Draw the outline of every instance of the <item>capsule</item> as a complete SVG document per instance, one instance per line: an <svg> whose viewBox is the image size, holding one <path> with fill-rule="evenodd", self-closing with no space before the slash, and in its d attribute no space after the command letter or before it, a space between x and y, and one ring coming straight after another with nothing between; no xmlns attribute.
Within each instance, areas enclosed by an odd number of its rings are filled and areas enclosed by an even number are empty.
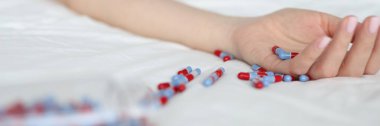
<svg viewBox="0 0 380 126"><path fill-rule="evenodd" d="M170 89L162 90L160 91L160 95L163 96L164 96L170 99L171 98L174 96L175 92L173 89L169 88Z"/></svg>
<svg viewBox="0 0 380 126"><path fill-rule="evenodd" d="M186 90L186 85L184 84L180 84L180 85L173 87L173 89L175 92L176 93L181 93Z"/></svg>
<svg viewBox="0 0 380 126"><path fill-rule="evenodd" d="M310 80L310 77L307 75L300 75L299 77L299 81L304 82L306 82Z"/></svg>
<svg viewBox="0 0 380 126"><path fill-rule="evenodd" d="M296 79L290 75L284 75L283 77L283 81L286 82L290 82Z"/></svg>
<svg viewBox="0 0 380 126"><path fill-rule="evenodd" d="M252 67L251 67L253 71L259 71L264 72L267 70L257 64L253 64Z"/></svg>
<svg viewBox="0 0 380 126"><path fill-rule="evenodd" d="M253 87L257 89L261 89L264 88L264 83L263 85L262 81L254 81L252 85L253 85Z"/></svg>
<svg viewBox="0 0 380 126"><path fill-rule="evenodd" d="M171 86L169 82L164 82L166 83L162 83L158 84L157 88L158 90L162 90L170 88L170 86Z"/></svg>
<svg viewBox="0 0 380 126"><path fill-rule="evenodd" d="M199 68L195 69L192 73L185 75L176 75L172 77L172 85L174 86L178 86L180 84L186 84L193 80L193 79L201 74L201 70Z"/></svg>
<svg viewBox="0 0 380 126"><path fill-rule="evenodd" d="M281 60L286 60L291 59L298 55L298 53L294 52L288 52L284 50L283 49L278 47L279 46L275 46L272 48L272 52L278 56Z"/></svg>
<svg viewBox="0 0 380 126"><path fill-rule="evenodd" d="M192 67L188 66L187 67L177 72L179 73L176 74L181 75L179 74L186 75L192 72Z"/></svg>
<svg viewBox="0 0 380 126"><path fill-rule="evenodd" d="M161 98L160 96L160 101L161 105L165 105L168 101L168 98L166 96L162 96Z"/></svg>
<svg viewBox="0 0 380 126"><path fill-rule="evenodd" d="M234 56L233 55L223 51L219 50L216 50L215 49L214 54L220 58L221 60L222 58L224 62L234 59Z"/></svg>
<svg viewBox="0 0 380 126"><path fill-rule="evenodd" d="M275 76L265 76L263 79L263 83L266 82L272 83L281 82L283 78L281 75L277 75Z"/></svg>
<svg viewBox="0 0 380 126"><path fill-rule="evenodd" d="M221 67L218 69L210 75L203 81L203 85L206 87L208 87L215 83L223 74L225 71L226 70L222 67Z"/></svg>
<svg viewBox="0 0 380 126"><path fill-rule="evenodd" d="M254 72L240 72L237 76L239 79L244 80L252 80L260 77L261 76Z"/></svg>

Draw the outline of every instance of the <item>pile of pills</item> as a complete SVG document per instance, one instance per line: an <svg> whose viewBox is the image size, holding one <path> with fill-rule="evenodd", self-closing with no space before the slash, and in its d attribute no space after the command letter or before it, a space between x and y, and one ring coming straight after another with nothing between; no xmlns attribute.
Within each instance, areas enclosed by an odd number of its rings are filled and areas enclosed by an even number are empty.
<svg viewBox="0 0 380 126"><path fill-rule="evenodd" d="M215 50L214 53L214 54L225 62L231 60L235 59L233 58L235 57L231 54L230 53L219 50Z"/></svg>
<svg viewBox="0 0 380 126"><path fill-rule="evenodd" d="M285 81L283 82L288 82L298 80L302 82L310 81L310 77L306 75L301 75L298 77L294 77L290 75L285 75L281 73L275 73L271 71L268 71L262 67L256 64L255 64L253 65L252 66L252 72L240 72L237 76L239 79L244 80L249 80L252 82L252 86L258 89L263 89L261 88L267 87L271 84L280 82ZM282 49L277 46L272 47L272 52L276 55L277 55L279 59L284 60L289 60L293 58L298 55L298 53L292 52L288 52Z"/></svg>
<svg viewBox="0 0 380 126"><path fill-rule="evenodd" d="M193 68L189 66L177 72L177 74L172 77L170 82L166 82L158 84L157 88L159 91L159 98L161 105L165 105L168 101L170 99L175 95L179 93L181 93L185 91L188 83L201 74L201 70L198 68L193 69Z"/></svg>
<svg viewBox="0 0 380 126"><path fill-rule="evenodd" d="M83 97L79 100L73 100L69 102L58 102L54 96L48 96L41 99L38 99L33 102L27 102L19 100L7 106L1 107L0 112L0 125L7 125L12 126L17 125L28 126L51 125L64 125L87 126L111 125L136 126L147 126L148 124L146 118L138 117L138 118L130 116L129 114L123 111L121 112L115 112L107 110L101 106L94 100L88 97Z"/></svg>
<svg viewBox="0 0 380 126"><path fill-rule="evenodd" d="M58 103L51 95L47 97L40 100L37 100L37 102L30 104L28 104L24 102L19 101L14 103L2 110L0 111L3 111L2 117L1 115L0 118L5 117L25 117L31 115L38 115L57 114L61 115L68 114L82 113L94 111L98 106L97 107L98 104L93 100L87 97L83 97L82 100L78 101L74 101L66 104Z"/></svg>

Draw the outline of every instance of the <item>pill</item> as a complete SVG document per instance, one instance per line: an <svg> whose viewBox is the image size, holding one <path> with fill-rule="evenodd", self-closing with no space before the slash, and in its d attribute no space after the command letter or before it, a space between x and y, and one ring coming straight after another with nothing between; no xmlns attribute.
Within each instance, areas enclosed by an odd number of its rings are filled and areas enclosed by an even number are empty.
<svg viewBox="0 0 380 126"><path fill-rule="evenodd" d="M224 57L223 58L224 63L225 62L231 60L232 59L231 56L226 56Z"/></svg>
<svg viewBox="0 0 380 126"><path fill-rule="evenodd" d="M34 104L33 107L33 112L39 114L41 114L45 112L45 109L42 103L38 102Z"/></svg>
<svg viewBox="0 0 380 126"><path fill-rule="evenodd" d="M283 49L278 47L279 46L275 46L272 48L272 52L277 55L280 59L285 60L291 59L298 55L298 53L292 52L288 52L284 50Z"/></svg>
<svg viewBox="0 0 380 126"><path fill-rule="evenodd" d="M254 72L240 72L237 76L239 79L244 80L252 80L260 77L261 76Z"/></svg>
<svg viewBox="0 0 380 126"><path fill-rule="evenodd" d="M20 101L17 102L13 104L9 107L6 109L5 114L9 116L12 116L21 117L25 115L26 115L27 110L24 104Z"/></svg>
<svg viewBox="0 0 380 126"><path fill-rule="evenodd" d="M175 92L173 89L168 89L164 90L161 90L160 93L161 96L164 96L168 98L172 98L174 96Z"/></svg>
<svg viewBox="0 0 380 126"><path fill-rule="evenodd" d="M184 84L180 84L180 85L173 87L173 89L175 92L176 93L181 93L186 90L186 85Z"/></svg>
<svg viewBox="0 0 380 126"><path fill-rule="evenodd" d="M176 75L172 77L172 82L173 86L176 86L180 84L186 84L191 81L196 77L200 75L201 74L201 70L198 68L196 68L192 73L185 75Z"/></svg>
<svg viewBox="0 0 380 126"><path fill-rule="evenodd" d="M257 64L253 64L251 68L252 68L253 71L261 71L265 72L267 70Z"/></svg>
<svg viewBox="0 0 380 126"><path fill-rule="evenodd" d="M306 75L300 75L299 77L299 81L304 82L311 80L310 79L310 77Z"/></svg>
<svg viewBox="0 0 380 126"><path fill-rule="evenodd" d="M168 98L166 96L162 96L161 98L160 96L160 101L161 105L165 105L168 101Z"/></svg>
<svg viewBox="0 0 380 126"><path fill-rule="evenodd" d="M222 67L219 68L210 75L203 81L203 85L206 87L208 87L212 85L222 76L225 71L226 70Z"/></svg>
<svg viewBox="0 0 380 126"><path fill-rule="evenodd" d="M255 89L260 89L264 88L264 84L260 81L256 81L258 82L253 82L253 87L257 88Z"/></svg>
<svg viewBox="0 0 380 126"><path fill-rule="evenodd" d="M178 70L178 74L186 75L192 72L192 67L189 66L179 71Z"/></svg>
<svg viewBox="0 0 380 126"><path fill-rule="evenodd" d="M283 81L286 82L290 82L294 80L294 78L290 75L284 75L283 77Z"/></svg>
<svg viewBox="0 0 380 126"><path fill-rule="evenodd" d="M220 50L216 50L215 49L214 54L220 58L221 60L222 58L224 62L234 59L234 56L231 54Z"/></svg>
<svg viewBox="0 0 380 126"><path fill-rule="evenodd" d="M277 75L273 76L265 76L263 79L263 83L266 82L272 83L281 82L283 78L282 77L281 75Z"/></svg>
<svg viewBox="0 0 380 126"><path fill-rule="evenodd" d="M171 86L169 82L164 82L166 83L162 83L158 84L157 88L159 89L157 90L162 90L167 89Z"/></svg>

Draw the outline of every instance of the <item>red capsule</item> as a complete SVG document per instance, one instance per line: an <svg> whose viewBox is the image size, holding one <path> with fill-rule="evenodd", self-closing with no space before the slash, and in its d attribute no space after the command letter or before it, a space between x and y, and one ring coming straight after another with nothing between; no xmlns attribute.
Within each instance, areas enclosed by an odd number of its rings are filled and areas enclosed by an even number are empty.
<svg viewBox="0 0 380 126"><path fill-rule="evenodd" d="M281 82L283 80L283 76L281 75L276 75L274 76L275 78L275 82Z"/></svg>
<svg viewBox="0 0 380 126"><path fill-rule="evenodd" d="M41 114L45 112L45 109L42 103L36 103L33 107L34 112L38 114Z"/></svg>
<svg viewBox="0 0 380 126"><path fill-rule="evenodd" d="M161 105L165 105L168 101L168 98L165 96L164 96L160 98L160 101Z"/></svg>
<svg viewBox="0 0 380 126"><path fill-rule="evenodd" d="M16 103L9 107L6 111L6 113L7 115L16 116L20 117L25 115L27 111L23 103L19 102L16 102Z"/></svg>
<svg viewBox="0 0 380 126"><path fill-rule="evenodd" d="M293 58L299 54L300 53L292 52L291 53L291 58Z"/></svg>
<svg viewBox="0 0 380 126"><path fill-rule="evenodd" d="M186 90L186 85L185 84L181 84L173 88L176 93L181 93Z"/></svg>
<svg viewBox="0 0 380 126"><path fill-rule="evenodd" d="M250 80L250 73L246 72L240 72L237 76L239 79L244 80Z"/></svg>
<svg viewBox="0 0 380 126"><path fill-rule="evenodd" d="M194 75L193 74L189 74L185 76L187 78L188 82L192 81L194 79Z"/></svg>
<svg viewBox="0 0 380 126"><path fill-rule="evenodd" d="M192 67L189 66L177 72L178 75L183 74L181 75L186 75L192 72Z"/></svg>
<svg viewBox="0 0 380 126"><path fill-rule="evenodd" d="M216 50L215 49L214 54L219 57L222 52L221 50Z"/></svg>
<svg viewBox="0 0 380 126"><path fill-rule="evenodd" d="M169 88L171 86L169 82L164 82L166 83L162 83L158 84L157 88L159 89L157 90L163 90Z"/></svg>
<svg viewBox="0 0 380 126"><path fill-rule="evenodd" d="M223 70L222 69L218 69L218 70L214 72L216 73L218 77L221 77L223 73Z"/></svg>
<svg viewBox="0 0 380 126"><path fill-rule="evenodd" d="M229 56L225 56L223 59L224 62L231 60L231 57Z"/></svg>
<svg viewBox="0 0 380 126"><path fill-rule="evenodd" d="M276 54L276 49L280 47L278 46L273 46L272 49L273 54Z"/></svg>
<svg viewBox="0 0 380 126"><path fill-rule="evenodd" d="M264 88L264 84L260 81L256 81L258 82L254 82L253 85L256 89L260 89Z"/></svg>

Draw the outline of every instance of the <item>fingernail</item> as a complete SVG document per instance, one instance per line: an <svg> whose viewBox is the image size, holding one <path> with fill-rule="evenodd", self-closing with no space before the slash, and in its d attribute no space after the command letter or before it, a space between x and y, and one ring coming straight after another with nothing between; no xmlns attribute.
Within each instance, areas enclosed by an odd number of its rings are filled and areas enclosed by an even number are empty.
<svg viewBox="0 0 380 126"><path fill-rule="evenodd" d="M321 49L322 49L326 48L329 43L330 43L332 39L330 37L326 36L324 36L320 42L318 47Z"/></svg>
<svg viewBox="0 0 380 126"><path fill-rule="evenodd" d="M347 29L346 28L347 32L352 33L353 33L357 25L357 18L356 17L352 17L352 16L348 18Z"/></svg>
<svg viewBox="0 0 380 126"><path fill-rule="evenodd" d="M378 17L372 17L370 21L369 30L370 33L376 33L378 31L380 23L380 18Z"/></svg>

